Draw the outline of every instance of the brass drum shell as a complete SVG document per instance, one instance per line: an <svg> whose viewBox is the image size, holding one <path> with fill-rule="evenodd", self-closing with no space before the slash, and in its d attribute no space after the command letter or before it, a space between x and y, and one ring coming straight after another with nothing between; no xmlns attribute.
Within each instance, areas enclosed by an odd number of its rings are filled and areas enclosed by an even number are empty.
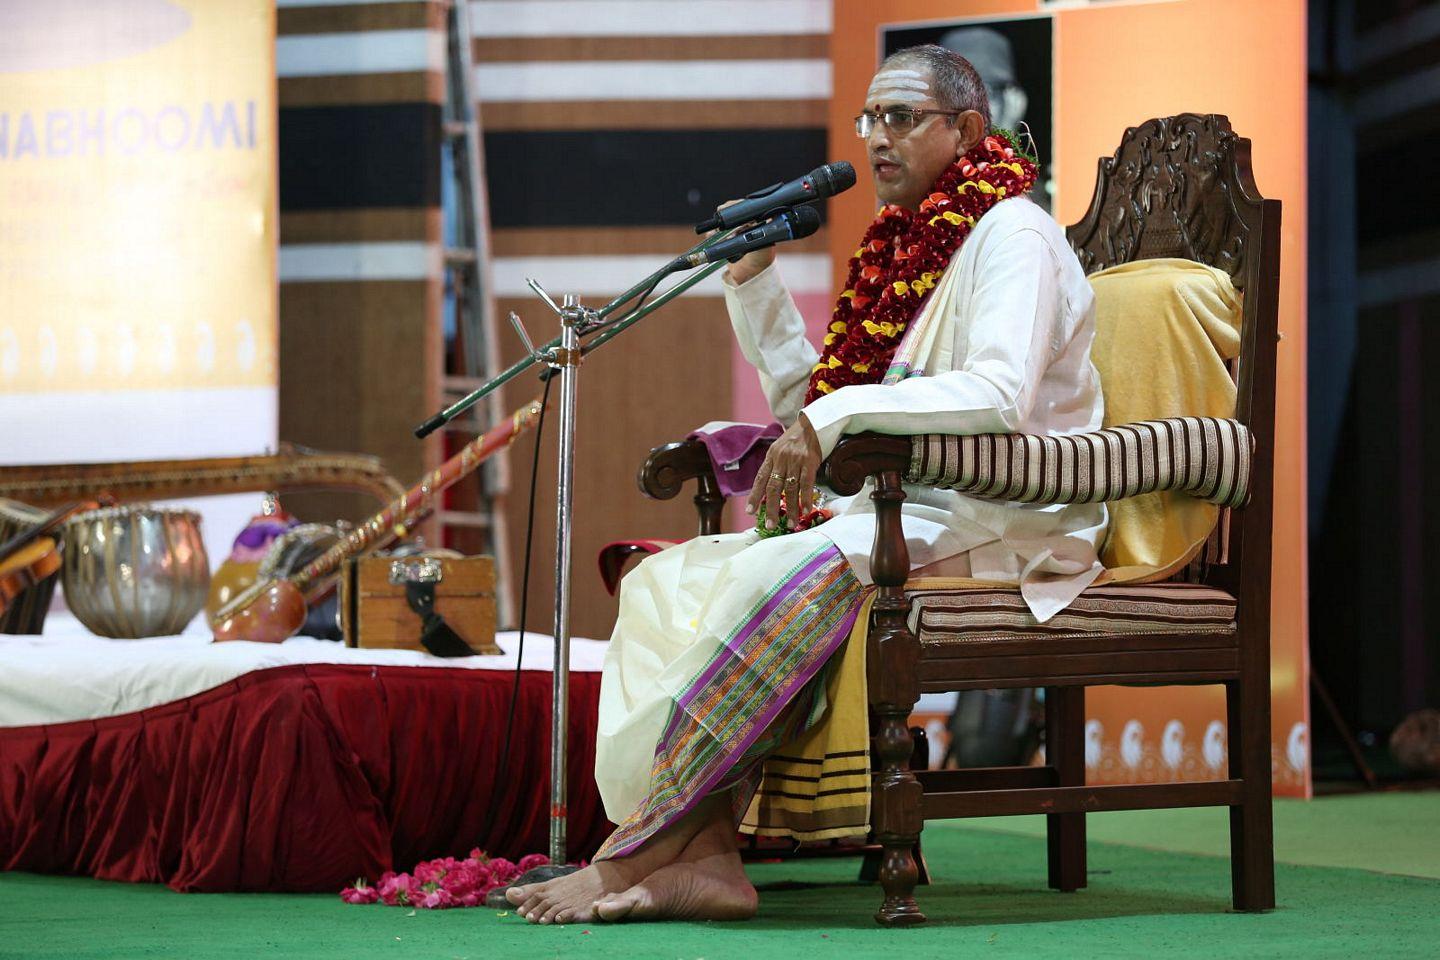
<svg viewBox="0 0 1440 960"><path fill-rule="evenodd" d="M113 638L138 638L179 634L204 605L210 581L209 562L200 533L200 517L190 510L124 504L86 512L69 519L64 528L64 565L62 579L67 606L92 633Z"/></svg>

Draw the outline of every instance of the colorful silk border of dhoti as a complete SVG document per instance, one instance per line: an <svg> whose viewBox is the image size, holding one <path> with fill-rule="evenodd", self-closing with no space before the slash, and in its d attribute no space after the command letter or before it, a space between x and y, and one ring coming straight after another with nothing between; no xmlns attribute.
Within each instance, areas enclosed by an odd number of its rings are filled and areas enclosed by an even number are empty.
<svg viewBox="0 0 1440 960"><path fill-rule="evenodd" d="M774 724L848 637L862 601L863 589L841 552L831 544L813 551L759 601L677 699L655 754L647 797L604 844L595 859L629 855L655 833L684 816L711 792L749 780L753 790L755 768L767 750L817 719L811 711L785 717L786 723Z"/></svg>

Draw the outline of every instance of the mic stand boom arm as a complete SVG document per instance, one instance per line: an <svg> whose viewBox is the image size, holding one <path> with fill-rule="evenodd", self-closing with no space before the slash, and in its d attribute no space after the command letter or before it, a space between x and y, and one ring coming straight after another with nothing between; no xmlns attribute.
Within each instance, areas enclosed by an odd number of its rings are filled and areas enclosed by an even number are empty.
<svg viewBox="0 0 1440 960"><path fill-rule="evenodd" d="M585 345L582 352L586 353L606 342L631 325L707 278L726 264L711 264L682 280L651 301L614 320L605 319L650 289L675 269L672 262L659 269L602 307L591 313L592 321L582 334L595 332L603 328L604 332ZM538 349L534 348L522 332L529 354L469 394L441 410L414 430L414 436L422 439L464 413L490 393L536 364L543 364L562 344L563 337L557 337ZM681 257L688 256L736 234L743 228L737 228L728 231L717 232L694 246ZM558 313L560 309L546 296L549 307Z"/></svg>

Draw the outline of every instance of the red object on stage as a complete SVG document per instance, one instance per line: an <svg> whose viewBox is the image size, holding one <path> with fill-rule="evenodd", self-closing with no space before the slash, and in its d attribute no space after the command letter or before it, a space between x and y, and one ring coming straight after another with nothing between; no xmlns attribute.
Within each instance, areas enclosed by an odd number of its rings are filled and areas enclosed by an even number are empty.
<svg viewBox="0 0 1440 960"><path fill-rule="evenodd" d="M474 847L513 859L547 845L551 676L543 672L522 672L508 771L498 770L513 674L500 671L325 664L284 666L254 672L193 697L118 718L0 729L0 869L86 875L109 880L165 883L179 891L335 891L355 881L434 857L463 856ZM600 674L575 673L571 676L569 835L571 860L590 856L610 832L592 775ZM490 803L499 804L489 836L480 836Z"/></svg>

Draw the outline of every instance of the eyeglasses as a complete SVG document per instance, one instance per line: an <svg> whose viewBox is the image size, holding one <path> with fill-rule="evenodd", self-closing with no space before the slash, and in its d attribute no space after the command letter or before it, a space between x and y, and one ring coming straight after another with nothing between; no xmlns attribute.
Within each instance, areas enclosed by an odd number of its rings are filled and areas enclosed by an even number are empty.
<svg viewBox="0 0 1440 960"><path fill-rule="evenodd" d="M887 110L879 114L866 110L855 118L855 128L857 136L865 140L873 130L877 122L883 122L887 129L897 136L907 136L926 115L941 115L954 118L964 111L925 110L905 109Z"/></svg>

